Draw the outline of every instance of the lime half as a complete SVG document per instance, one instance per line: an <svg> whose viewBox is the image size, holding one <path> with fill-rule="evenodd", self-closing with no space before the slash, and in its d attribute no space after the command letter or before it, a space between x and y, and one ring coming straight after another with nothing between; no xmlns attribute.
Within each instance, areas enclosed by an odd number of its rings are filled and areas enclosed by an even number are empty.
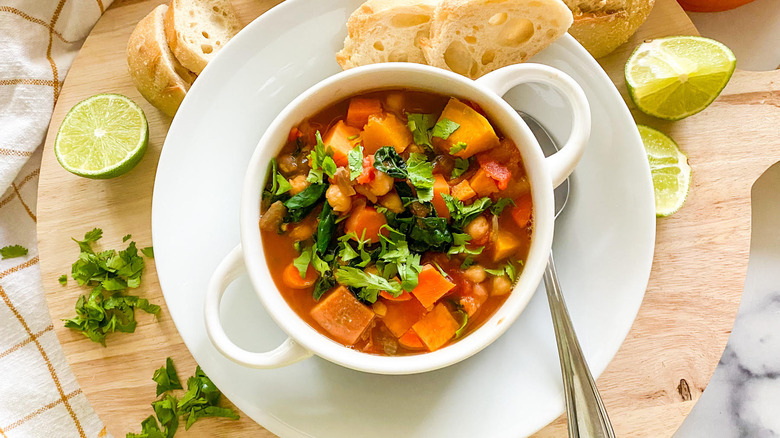
<svg viewBox="0 0 780 438"><path fill-rule="evenodd" d="M129 98L116 94L98 94L76 104L65 117L58 131L54 146L55 155L60 164L68 171L80 176L99 179L111 178L124 174L135 166L142 158L146 150L148 142L148 124L142 109Z"/></svg>
<svg viewBox="0 0 780 438"><path fill-rule="evenodd" d="M656 39L640 44L629 58L625 68L625 76L630 97L640 110L650 115L667 120L679 120L702 111L714 101L729 81L736 66L736 59L732 51L721 43L707 38L688 36L676 36Z"/></svg>
<svg viewBox="0 0 780 438"><path fill-rule="evenodd" d="M679 149L676 143L668 136L652 128L642 125L637 125L647 154L652 176L655 196L656 214L659 217L669 216L679 210L684 203L688 193L690 184L691 170L686 157Z"/></svg>

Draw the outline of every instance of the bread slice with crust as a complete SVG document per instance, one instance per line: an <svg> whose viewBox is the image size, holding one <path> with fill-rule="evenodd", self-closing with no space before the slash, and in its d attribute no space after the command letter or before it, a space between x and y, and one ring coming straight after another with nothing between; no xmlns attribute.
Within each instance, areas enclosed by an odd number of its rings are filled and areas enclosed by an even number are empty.
<svg viewBox="0 0 780 438"><path fill-rule="evenodd" d="M574 37L596 58L606 56L629 39L646 19L653 7L655 0L564 0L572 11L574 16L574 23L568 32Z"/></svg>
<svg viewBox="0 0 780 438"><path fill-rule="evenodd" d="M438 0L368 0L352 13L347 22L348 34L345 40L343 49L336 54L337 61L342 68L346 69L368 64L386 62L406 62L425 63L425 59L419 45L420 39L429 35L431 17Z"/></svg>
<svg viewBox="0 0 780 438"><path fill-rule="evenodd" d="M144 98L167 115L173 117L185 95L196 76L181 65L175 58L168 46L164 29L164 16L169 7L165 5L159 5L138 23L130 37L127 48L127 59L130 75L136 87Z"/></svg>
<svg viewBox="0 0 780 438"><path fill-rule="evenodd" d="M196 73L200 74L209 62L230 39L238 33L241 28L240 22L233 6L229 0L172 0L165 17L165 27L168 44L176 57L182 65Z"/></svg>
<svg viewBox="0 0 780 438"><path fill-rule="evenodd" d="M435 10L431 24L430 38L420 40L428 64L450 70L471 78L477 78L489 72L508 65L523 62L552 43L565 33L572 23L572 13L561 0L442 0Z"/></svg>

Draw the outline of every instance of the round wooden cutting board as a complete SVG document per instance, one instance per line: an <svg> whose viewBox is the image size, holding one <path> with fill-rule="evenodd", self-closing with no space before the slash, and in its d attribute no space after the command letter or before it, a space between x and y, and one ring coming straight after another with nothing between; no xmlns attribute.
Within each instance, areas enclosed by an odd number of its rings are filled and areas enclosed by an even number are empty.
<svg viewBox="0 0 780 438"><path fill-rule="evenodd" d="M55 109L45 146L39 186L38 235L43 283L60 342L86 396L114 436L140 430L140 422L153 412L149 404L155 399L155 385L150 376L171 355L181 376L192 375L196 366L176 330L165 307L153 261L149 262L139 293L164 307L158 318L141 313L136 333L113 335L105 348L64 327L57 321L73 316L76 298L87 291L71 280L64 288L57 281L78 257L78 247L70 240L97 226L104 229L103 248L119 248L124 235L130 233L141 248L151 245L151 200L157 163L170 120L142 99L128 76L125 55L126 42L136 23L163 0L116 0L94 28L70 70ZM776 128L780 123L780 72L755 73L738 71L720 98L707 111L680 122L662 122L634 112L638 122L656 127L674 137L688 156L693 170L693 183L686 206L674 216L657 220L657 245L650 281L641 310L626 340L598 382L618 436L672 436L704 390L726 344L742 292L748 258L750 225L750 188L761 173L780 158L780 142L776 142ZM80 178L66 172L58 165L52 150L53 139L66 112L77 102L101 91L126 94L142 106L148 118L151 133L148 152L136 169L119 178L103 181ZM642 39L677 34L696 34L696 30L674 0L657 0L655 9L634 38L615 53L599 61L624 95L623 67L628 54ZM273 436L243 414L240 421L210 419L198 422L188 433L203 436ZM275 0L232 0L245 24L280 2ZM538 437L566 435L563 416L538 433Z"/></svg>

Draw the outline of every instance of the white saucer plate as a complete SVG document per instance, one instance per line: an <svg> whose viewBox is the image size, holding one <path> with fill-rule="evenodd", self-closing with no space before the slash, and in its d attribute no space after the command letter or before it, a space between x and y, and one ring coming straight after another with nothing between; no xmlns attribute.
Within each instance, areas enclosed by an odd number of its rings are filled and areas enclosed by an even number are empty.
<svg viewBox="0 0 780 438"><path fill-rule="evenodd" d="M288 0L251 23L220 52L194 84L173 122L160 159L154 189L152 222L157 271L167 305L183 340L198 363L232 402L264 427L283 437L519 437L535 432L562 413L564 405L554 334L544 291L540 288L516 323L497 342L466 361L438 371L408 376L381 376L352 371L315 357L277 370L255 370L240 366L223 357L211 344L204 329L203 304L207 282L220 260L239 242L239 199L247 162L266 127L286 104L311 85L340 70L334 57L346 34L345 21L361 0ZM572 176L572 192L566 209L557 222L553 250L568 307L594 377L601 374L622 343L639 309L650 273L655 239L654 199L649 171L641 141L625 103L603 70L574 39L567 35L531 60L561 69L578 81L588 96L593 116L592 137L581 163ZM229 336L241 346L256 352L273 348L286 337L265 312L246 277L229 287L222 304L222 321ZM560 97L544 86L520 86L505 96L512 105L538 118L562 145L568 133L570 113Z"/></svg>

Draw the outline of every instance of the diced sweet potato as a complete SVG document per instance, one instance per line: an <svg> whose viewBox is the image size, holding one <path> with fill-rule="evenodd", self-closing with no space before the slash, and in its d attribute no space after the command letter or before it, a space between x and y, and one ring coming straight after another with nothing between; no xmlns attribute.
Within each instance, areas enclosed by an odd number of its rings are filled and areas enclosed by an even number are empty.
<svg viewBox="0 0 780 438"><path fill-rule="evenodd" d="M338 166L348 166L348 153L356 144L360 143L360 130L354 127L347 125L343 120L339 120L323 137L323 142L326 147L330 146L333 151L333 159Z"/></svg>
<svg viewBox="0 0 780 438"><path fill-rule="evenodd" d="M435 174L434 177L433 196L432 203L439 217L442 217L446 219L450 219L450 212L441 194L450 194L450 188L444 177L440 174Z"/></svg>
<svg viewBox="0 0 780 438"><path fill-rule="evenodd" d="M378 114L382 112L382 107L379 99L358 97L353 97L350 101L346 118L346 123L357 128L363 128L366 123L367 125L369 116L374 114Z"/></svg>
<svg viewBox="0 0 780 438"><path fill-rule="evenodd" d="M532 214L532 199L530 193L529 193L514 200L515 206L510 211L512 217L517 224L521 227L527 226Z"/></svg>
<svg viewBox="0 0 780 438"><path fill-rule="evenodd" d="M455 98L451 98L438 120L448 119L460 125L446 140L437 137L433 137L433 143L439 150L449 153L451 147L461 142L466 143L467 147L453 155L462 158L467 158L479 153L493 148L499 145L499 140L493 128L487 119L472 108Z"/></svg>
<svg viewBox="0 0 780 438"><path fill-rule="evenodd" d="M455 286L455 284L451 282L445 277L431 264L425 264L418 276L418 284L411 292L420 302L424 307L428 308Z"/></svg>
<svg viewBox="0 0 780 438"><path fill-rule="evenodd" d="M385 215L380 213L373 207L361 203L354 207L350 215L345 222L345 233L354 233L357 238L367 239L374 244L379 241L379 236L382 226L387 223Z"/></svg>
<svg viewBox="0 0 780 438"><path fill-rule="evenodd" d="M460 325L450 313L446 306L440 303L432 311L427 314L419 321L412 328L429 350L433 351L445 345L449 340L453 338Z"/></svg>
<svg viewBox="0 0 780 438"><path fill-rule="evenodd" d="M483 169L480 168L471 178L469 181L471 188L476 192L478 196L483 197L499 191L499 189L494 179L490 177L488 173Z"/></svg>
<svg viewBox="0 0 780 438"><path fill-rule="evenodd" d="M359 302L345 286L338 286L313 308L310 313L313 319L336 340L347 345L353 345L373 321L375 314L371 308Z"/></svg>
<svg viewBox="0 0 780 438"><path fill-rule="evenodd" d="M452 196L461 201L466 201L477 195L471 186L468 180L463 180L452 188Z"/></svg>
<svg viewBox="0 0 780 438"><path fill-rule="evenodd" d="M382 320L393 335L399 337L411 328L425 313L425 309L416 298L412 297L405 301L384 301L387 309L385 314Z"/></svg>
<svg viewBox="0 0 780 438"><path fill-rule="evenodd" d="M379 149L384 146L392 146L399 154L403 152L413 140L412 135L407 126L392 113L381 113L383 114L369 116L368 122L365 126L362 134L362 138L364 149L364 154L373 154Z"/></svg>
<svg viewBox="0 0 780 438"><path fill-rule="evenodd" d="M399 344L404 347L411 350L425 350L427 349L418 335L411 328L408 331L398 338Z"/></svg>
<svg viewBox="0 0 780 438"><path fill-rule="evenodd" d="M507 231L503 230L499 230L493 248L493 261L499 261L505 259L514 253L520 247L521 243L514 235Z"/></svg>

